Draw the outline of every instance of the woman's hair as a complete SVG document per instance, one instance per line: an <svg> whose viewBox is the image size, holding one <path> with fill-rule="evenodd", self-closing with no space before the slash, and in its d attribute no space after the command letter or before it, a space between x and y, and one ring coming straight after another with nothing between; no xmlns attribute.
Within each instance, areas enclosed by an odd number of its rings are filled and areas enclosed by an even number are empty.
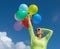
<svg viewBox="0 0 60 49"><path fill-rule="evenodd" d="M37 28L36 31L40 30L40 28Z"/></svg>

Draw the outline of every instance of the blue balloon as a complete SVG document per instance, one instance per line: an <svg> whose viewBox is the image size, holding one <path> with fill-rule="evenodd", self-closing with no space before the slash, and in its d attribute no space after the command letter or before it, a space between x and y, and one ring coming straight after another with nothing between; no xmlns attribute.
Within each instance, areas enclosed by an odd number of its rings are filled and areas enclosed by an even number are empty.
<svg viewBox="0 0 60 49"><path fill-rule="evenodd" d="M19 10L24 10L28 11L28 6L26 4L22 4L19 6Z"/></svg>
<svg viewBox="0 0 60 49"><path fill-rule="evenodd" d="M36 14L32 16L32 22L34 25L38 25L41 21L42 17L38 14Z"/></svg>

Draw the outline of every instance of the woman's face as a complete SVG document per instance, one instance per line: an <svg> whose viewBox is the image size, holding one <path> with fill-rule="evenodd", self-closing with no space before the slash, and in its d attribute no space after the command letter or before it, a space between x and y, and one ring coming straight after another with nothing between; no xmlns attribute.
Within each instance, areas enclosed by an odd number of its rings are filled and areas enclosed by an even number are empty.
<svg viewBox="0 0 60 49"><path fill-rule="evenodd" d="M43 32L39 27L36 31L36 34L39 35L41 34L42 36Z"/></svg>

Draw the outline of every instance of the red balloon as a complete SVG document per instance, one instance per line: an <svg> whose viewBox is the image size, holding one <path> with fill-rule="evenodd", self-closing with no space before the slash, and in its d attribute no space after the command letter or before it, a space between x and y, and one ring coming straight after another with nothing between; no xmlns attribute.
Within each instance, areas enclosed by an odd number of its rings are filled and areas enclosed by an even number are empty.
<svg viewBox="0 0 60 49"><path fill-rule="evenodd" d="M23 24L26 28L30 27L28 25L28 18L26 18L22 21L23 23ZM31 20L30 19L30 21L31 21Z"/></svg>
<svg viewBox="0 0 60 49"><path fill-rule="evenodd" d="M27 29L28 27L28 19L26 18L22 21L23 23L23 24Z"/></svg>

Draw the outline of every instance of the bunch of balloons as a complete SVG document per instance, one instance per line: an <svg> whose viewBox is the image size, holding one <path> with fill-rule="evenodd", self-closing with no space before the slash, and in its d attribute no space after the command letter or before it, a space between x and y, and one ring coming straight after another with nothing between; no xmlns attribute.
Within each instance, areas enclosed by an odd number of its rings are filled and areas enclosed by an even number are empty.
<svg viewBox="0 0 60 49"><path fill-rule="evenodd" d="M28 28L28 17L27 19L29 13L31 16L30 16L32 24L37 25L41 22L41 18L40 14L37 14L38 10L38 8L35 4L31 4L29 7L25 4L21 4L19 7L19 9L14 16L15 20L17 21L14 25L15 30L19 30L23 28L24 27Z"/></svg>

